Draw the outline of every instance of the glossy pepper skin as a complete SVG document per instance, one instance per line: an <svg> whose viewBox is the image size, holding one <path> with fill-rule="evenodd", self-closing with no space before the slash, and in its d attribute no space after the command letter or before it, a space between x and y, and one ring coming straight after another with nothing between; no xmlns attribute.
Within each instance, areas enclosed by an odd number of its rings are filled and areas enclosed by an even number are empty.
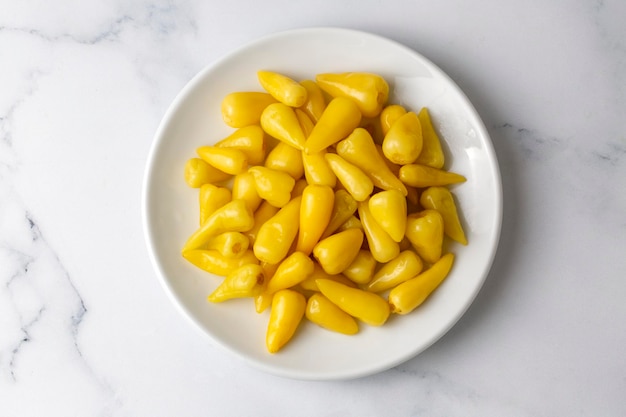
<svg viewBox="0 0 626 417"><path fill-rule="evenodd" d="M402 193L396 190L388 190L379 192L371 196L368 202L368 207L371 214L380 227L387 232L392 239L396 242L401 242L404 237L406 228L407 208L406 199Z"/></svg>
<svg viewBox="0 0 626 417"><path fill-rule="evenodd" d="M296 251L283 260L279 265L274 274L270 279L265 290L269 294L273 294L277 291L295 286L309 277L314 271L314 262L308 256L301 252Z"/></svg>
<svg viewBox="0 0 626 417"><path fill-rule="evenodd" d="M390 307L387 301L378 295L374 293L347 286L331 280L318 279L317 284L322 294L346 313L372 326L381 326L386 322L390 314Z"/></svg>
<svg viewBox="0 0 626 417"><path fill-rule="evenodd" d="M468 243L462 226L460 220L454 198L451 192L445 187L430 187L423 191L420 197L420 204L426 209L432 209L438 211L442 216L444 224L444 234L453 240L465 245Z"/></svg>
<svg viewBox="0 0 626 417"><path fill-rule="evenodd" d="M425 261L432 264L439 260L441 256L444 234L444 222L440 213L436 210L428 209L419 212L410 214L407 218L406 230L405 234L414 249L421 258Z"/></svg>
<svg viewBox="0 0 626 417"><path fill-rule="evenodd" d="M419 188L424 188L432 186L441 186L455 184L465 182L466 178L459 174L453 172L430 167L426 165L414 164L408 164L401 167L399 171L399 177L401 181L408 185Z"/></svg>
<svg viewBox="0 0 626 417"><path fill-rule="evenodd" d="M278 212L280 208L272 206L268 201L263 201L254 213L254 225L249 231L245 232L246 235L249 239L251 244L254 244L259 230L264 223Z"/></svg>
<svg viewBox="0 0 626 417"><path fill-rule="evenodd" d="M422 150L416 161L416 163L429 166L440 169L444 166L445 160L445 156L442 149L441 142L433 126L428 109L425 107L420 110L418 116L422 129L423 145Z"/></svg>
<svg viewBox="0 0 626 417"><path fill-rule="evenodd" d="M340 189L335 191L333 210L327 227L322 235L322 238L328 237L333 233L353 215L357 210L358 202L345 190Z"/></svg>
<svg viewBox="0 0 626 417"><path fill-rule="evenodd" d="M386 135L393 124L402 116L408 112L402 105L394 104L384 107L380 115L380 122L383 135Z"/></svg>
<svg viewBox="0 0 626 417"><path fill-rule="evenodd" d="M269 71L258 71L257 73L258 79L262 87L273 97L277 100L291 107L299 107L305 104L307 97L307 92L306 88L294 80L280 73Z"/></svg>
<svg viewBox="0 0 626 417"><path fill-rule="evenodd" d="M211 214L232 200L232 194L231 190L225 187L221 187L211 184L205 184L200 187L199 194L199 215L200 225L202 225Z"/></svg>
<svg viewBox="0 0 626 417"><path fill-rule="evenodd" d="M252 173L248 172L244 172L235 176L233 180L232 191L231 193L232 199L242 199L253 213L258 208L262 201L262 199L257 192L255 179Z"/></svg>
<svg viewBox="0 0 626 417"><path fill-rule="evenodd" d="M317 260L327 274L339 274L349 266L359 253L363 240L363 232L358 229L350 229L345 231L334 234L320 241L313 249L313 255Z"/></svg>
<svg viewBox="0 0 626 417"><path fill-rule="evenodd" d="M310 321L326 329L348 335L352 335L358 333L359 329L358 324L354 318L342 310L320 293L316 293L308 299L305 314Z"/></svg>
<svg viewBox="0 0 626 417"><path fill-rule="evenodd" d="M396 164L403 165L412 163L418 158L423 146L422 130L418 116L413 112L408 112L393 123L383 140L382 149L387 159Z"/></svg>
<svg viewBox="0 0 626 417"><path fill-rule="evenodd" d="M399 285L390 291L388 299L393 313L403 315L409 313L422 304L427 298L443 281L447 276L453 264L454 256L452 252L444 255L433 265L428 269L417 276Z"/></svg>
<svg viewBox="0 0 626 417"><path fill-rule="evenodd" d="M266 107L262 113L260 119L261 126L267 134L300 150L304 150L305 137L294 109L282 103L274 103Z"/></svg>
<svg viewBox="0 0 626 417"><path fill-rule="evenodd" d="M316 282L317 279L328 279L336 281L349 286L355 286L357 285L342 274L329 274L324 271L322 267L318 263L314 263L314 269L313 273L300 283L302 289L310 291L319 292L319 289Z"/></svg>
<svg viewBox="0 0 626 417"><path fill-rule="evenodd" d="M394 175L377 149L374 141L368 131L362 128L357 128L345 139L341 140L336 146L337 153L347 161L360 168L371 180L374 185L379 188L385 190L395 189L406 195L407 191L405 186L399 178Z"/></svg>
<svg viewBox="0 0 626 417"><path fill-rule="evenodd" d="M358 72L348 72L344 73L331 73L317 74L316 81L322 90L334 97L345 97L355 101L364 117L377 117L388 99L389 93L389 86L385 79L379 75L370 73Z"/></svg>
<svg viewBox="0 0 626 417"><path fill-rule="evenodd" d="M233 148L242 151L246 156L247 160L250 165L257 165L262 163L265 158L265 133L259 125L250 125L238 129L234 132L214 145L216 147Z"/></svg>
<svg viewBox="0 0 626 417"><path fill-rule="evenodd" d="M254 224L254 218L252 213L243 200L233 200L217 210L207 218L205 222L188 239L182 250L183 252L201 247L210 239L219 234L230 231L243 232L250 230Z"/></svg>
<svg viewBox="0 0 626 417"><path fill-rule="evenodd" d="M287 173L295 180L299 179L304 175L304 170L302 156L302 152L294 147L283 142L281 142L269 153L265 161L264 166L268 168Z"/></svg>
<svg viewBox="0 0 626 417"><path fill-rule="evenodd" d="M369 291L378 293L385 291L394 287L401 283L413 278L419 274L423 268L423 262L416 253L411 250L405 250L399 254L396 258L385 264L376 272L366 288Z"/></svg>
<svg viewBox="0 0 626 417"><path fill-rule="evenodd" d="M375 220L369 209L368 201L358 203L358 211L360 220L361 220L370 251L376 260L381 263L387 263L398 255L400 251L398 243L394 241L391 237Z"/></svg>
<svg viewBox="0 0 626 417"><path fill-rule="evenodd" d="M254 176L256 191L260 197L276 207L282 207L291 200L291 192L295 184L295 180L288 173L265 167L259 166L250 167L248 171Z"/></svg>
<svg viewBox="0 0 626 417"><path fill-rule="evenodd" d="M239 149L231 148L223 148L212 146L201 146L196 150L198 155L201 158L209 164L218 169L228 174L235 175L245 171L248 166L248 161L245 153Z"/></svg>
<svg viewBox="0 0 626 417"><path fill-rule="evenodd" d="M254 297L262 291L265 279L263 268L257 264L246 264L236 269L226 276L220 285L207 297L208 301L217 303L236 298Z"/></svg>
<svg viewBox="0 0 626 417"><path fill-rule="evenodd" d="M305 314L306 304L306 300L303 295L293 290L286 289L278 291L273 297L272 306L266 336L266 346L269 353L276 353L292 338L300 323Z"/></svg>
<svg viewBox="0 0 626 417"><path fill-rule="evenodd" d="M205 247L210 250L217 250L223 257L232 258L242 256L248 248L250 243L248 237L239 232L234 232L226 232L219 234L208 241Z"/></svg>
<svg viewBox="0 0 626 417"><path fill-rule="evenodd" d="M303 152L302 155L302 159L305 177L309 184L325 185L334 188L336 184L337 178L325 158L326 150L324 150L317 153L307 154Z"/></svg>
<svg viewBox="0 0 626 417"><path fill-rule="evenodd" d="M186 184L193 188L198 188L205 184L218 183L230 179L231 175L220 170L212 166L200 158L191 158L185 163L184 176Z"/></svg>
<svg viewBox="0 0 626 417"><path fill-rule="evenodd" d="M319 87L313 80L304 80L299 83L307 90L307 98L304 104L300 107L313 122L317 123L319 120L326 106L326 102L321 89Z"/></svg>
<svg viewBox="0 0 626 417"><path fill-rule="evenodd" d="M335 195L331 187L320 185L307 185L303 191L300 209L300 221L299 232L297 240L296 250L308 255L312 252L313 248L319 241L330 220L334 205L334 199Z"/></svg>
<svg viewBox="0 0 626 417"><path fill-rule="evenodd" d="M370 179L361 169L347 161L337 154L327 153L325 158L331 169L335 174L340 182L356 201L365 201L371 194L375 185Z"/></svg>
<svg viewBox="0 0 626 417"><path fill-rule="evenodd" d="M257 264L259 263L252 251L249 250L244 252L240 257L229 258L222 256L217 250L210 250L196 249L183 252L183 257L192 264L210 273L220 276L226 276L241 266L248 264Z"/></svg>
<svg viewBox="0 0 626 417"><path fill-rule="evenodd" d="M278 102L270 94L262 92L234 92L225 96L221 104L221 111L224 122L229 126L235 128L240 128L251 125L258 124L263 110L269 105Z"/></svg>
<svg viewBox="0 0 626 417"><path fill-rule="evenodd" d="M342 274L352 281L358 284L365 284L369 283L378 264L369 250L360 250L359 252L353 261L347 268L343 270Z"/></svg>
<svg viewBox="0 0 626 417"><path fill-rule="evenodd" d="M290 201L262 225L259 230L253 246L254 253L261 262L266 262L270 264L277 264L283 260L287 255L298 232L301 197L296 197Z"/></svg>
<svg viewBox="0 0 626 417"><path fill-rule="evenodd" d="M356 104L350 99L340 97L331 100L305 142L304 150L307 154L320 152L349 135L359 124L361 120L361 114Z"/></svg>

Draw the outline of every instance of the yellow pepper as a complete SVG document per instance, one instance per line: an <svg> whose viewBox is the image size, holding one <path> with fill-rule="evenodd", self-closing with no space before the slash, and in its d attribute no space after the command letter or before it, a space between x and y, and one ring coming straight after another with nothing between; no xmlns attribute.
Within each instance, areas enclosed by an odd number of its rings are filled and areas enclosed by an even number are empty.
<svg viewBox="0 0 626 417"><path fill-rule="evenodd" d="M381 144L384 137L379 117L375 117L373 118L362 118L361 122L359 127L367 131L371 137L375 144Z"/></svg>
<svg viewBox="0 0 626 417"><path fill-rule="evenodd" d="M264 166L275 170L285 172L296 180L302 177L304 173L304 169L302 159L302 152L290 145L283 142L281 142L269 153L265 161Z"/></svg>
<svg viewBox="0 0 626 417"><path fill-rule="evenodd" d="M300 209L300 221L299 232L297 240L296 250L309 255L318 242L330 219L334 204L334 193L331 187L319 185L307 185L303 191Z"/></svg>
<svg viewBox="0 0 626 417"><path fill-rule="evenodd" d="M385 264L376 272L366 288L369 291L379 293L394 287L401 283L413 278L419 274L423 268L423 262L416 253L411 250L405 250L392 260Z"/></svg>
<svg viewBox="0 0 626 417"><path fill-rule="evenodd" d="M347 230L353 228L357 228L363 231L363 227L361 221L356 216L352 215L336 230L338 231L342 231Z"/></svg>
<svg viewBox="0 0 626 417"><path fill-rule="evenodd" d="M454 256L451 252L442 256L436 263L416 277L402 283L390 291L388 299L393 313L404 315L409 313L423 303L427 298L441 283L447 276L452 266L454 260Z"/></svg>
<svg viewBox="0 0 626 417"><path fill-rule="evenodd" d="M389 94L389 86L384 78L377 74L357 72L350 72L346 73L335 73L317 74L316 81L322 90L334 97L345 97L354 100L357 104L364 117L377 117L380 113L388 98Z"/></svg>
<svg viewBox="0 0 626 417"><path fill-rule="evenodd" d="M236 269L226 276L220 285L207 297L208 301L217 303L236 298L254 297L262 291L265 279L263 268L257 264L246 264Z"/></svg>
<svg viewBox="0 0 626 417"><path fill-rule="evenodd" d="M231 190L225 187L221 187L211 184L204 184L200 187L199 194L199 212L200 224L201 226L212 213L232 200L232 195Z"/></svg>
<svg viewBox="0 0 626 417"><path fill-rule="evenodd" d="M370 179L361 169L345 160L340 156L336 154L326 153L325 157L330 167L341 183L345 188L353 197L357 201L363 201L369 197L373 190L374 186L373 182Z"/></svg>
<svg viewBox="0 0 626 417"><path fill-rule="evenodd" d="M393 124L396 121L405 114L408 112L402 105L394 104L384 107L380 115L380 122L383 135L386 135Z"/></svg>
<svg viewBox="0 0 626 417"><path fill-rule="evenodd" d="M279 290L293 287L306 279L314 272L314 262L308 256L301 252L296 251L290 255L281 262L273 275L268 282L266 287L265 292L269 294L273 294Z"/></svg>
<svg viewBox="0 0 626 417"><path fill-rule="evenodd" d="M254 213L254 226L250 230L245 233L249 239L251 244L254 244L259 230L264 223L278 212L280 208L272 206L268 201L263 201Z"/></svg>
<svg viewBox="0 0 626 417"><path fill-rule="evenodd" d="M221 104L221 111L224 122L229 126L235 128L239 128L259 123L261 115L264 109L269 105L277 102L270 94L261 92L237 92L226 95Z"/></svg>
<svg viewBox="0 0 626 417"><path fill-rule="evenodd" d="M232 200L211 214L201 226L189 238L181 251L186 251L198 248L207 243L209 239L219 234L230 231L243 232L250 230L254 224L254 215L243 200Z"/></svg>
<svg viewBox="0 0 626 417"><path fill-rule="evenodd" d="M232 148L221 148L213 146L202 146L197 149L198 156L214 167L226 173L233 175L239 174L247 169L248 163L247 158L244 152L238 149Z"/></svg>
<svg viewBox="0 0 626 417"><path fill-rule="evenodd" d="M370 134L364 128L357 128L345 139L339 142L336 146L337 153L347 161L353 164L362 170L371 180L374 185L379 188L385 190L397 190L406 196L406 188L399 178L394 175L378 151L374 142Z"/></svg>
<svg viewBox="0 0 626 417"><path fill-rule="evenodd" d="M310 321L326 329L348 335L357 334L359 329L358 324L354 318L343 311L322 294L317 293L308 298L305 315Z"/></svg>
<svg viewBox="0 0 626 417"><path fill-rule="evenodd" d="M337 178L325 158L326 150L322 150L322 151L310 154L302 153L302 159L305 177L309 184L325 185L334 188L336 184Z"/></svg>
<svg viewBox="0 0 626 417"><path fill-rule="evenodd" d="M304 135L305 139L309 136L313 129L314 123L305 112L299 109L295 109L294 111L299 122L301 128Z"/></svg>
<svg viewBox="0 0 626 417"><path fill-rule="evenodd" d="M361 114L355 103L349 99L340 97L331 100L306 140L304 150L307 154L316 153L323 150L346 137L359 125L361 118Z"/></svg>
<svg viewBox="0 0 626 417"><path fill-rule="evenodd" d="M239 232L224 232L210 239L205 246L209 250L216 250L223 256L229 258L238 257L244 254L247 249L248 249L250 242L248 237Z"/></svg>
<svg viewBox="0 0 626 417"><path fill-rule="evenodd" d="M306 300L304 296L298 292L293 290L285 289L277 292L273 297L272 306L266 336L266 346L269 353L277 353L293 336L305 314L306 304Z"/></svg>
<svg viewBox="0 0 626 417"><path fill-rule="evenodd" d="M441 169L444 165L445 159L440 140L434 128L427 108L423 107L418 114L418 116L422 129L423 147L421 152L416 161L417 163Z"/></svg>
<svg viewBox="0 0 626 417"><path fill-rule="evenodd" d="M259 125L250 125L238 129L234 132L214 145L216 147L235 148L245 153L249 165L254 165L261 164L265 158L265 133Z"/></svg>
<svg viewBox="0 0 626 417"><path fill-rule="evenodd" d="M183 252L183 257L192 264L210 273L220 276L226 276L235 270L247 264L258 264L259 262L252 251L248 250L244 252L242 256L233 258L228 258L221 255L218 251L212 250L195 249Z"/></svg>
<svg viewBox="0 0 626 417"><path fill-rule="evenodd" d="M335 192L333 210L327 227L321 237L325 238L329 236L333 233L352 216L357 210L357 201L345 190L337 190Z"/></svg>
<svg viewBox="0 0 626 417"><path fill-rule="evenodd" d="M300 283L300 287L305 290L310 291L319 292L319 289L317 285L316 280L321 279L328 279L336 281L349 286L355 286L357 285L342 274L329 274L324 271L322 267L318 263L314 262L314 269L313 273Z"/></svg>
<svg viewBox="0 0 626 417"><path fill-rule="evenodd" d="M368 201L364 201L358 203L358 212L368 244L370 250L375 259L380 263L384 263L388 262L397 256L400 252L398 243L393 240L390 236L378 223L374 218L369 210Z"/></svg>
<svg viewBox="0 0 626 417"><path fill-rule="evenodd" d="M185 180L188 185L193 188L198 188L205 184L222 182L232 177L230 175L212 166L200 158L190 158L186 163L184 173Z"/></svg>
<svg viewBox="0 0 626 417"><path fill-rule="evenodd" d="M307 90L307 98L304 104L300 107L305 114L314 122L318 122L326 106L326 102L322 92L318 85L312 80L304 80L299 83Z"/></svg>
<svg viewBox="0 0 626 417"><path fill-rule="evenodd" d="M307 97L307 92L306 88L294 80L282 74L270 71L258 71L257 74L261 86L271 95L280 102L281 102L291 107L299 107L305 104Z"/></svg>
<svg viewBox="0 0 626 417"><path fill-rule="evenodd" d="M313 255L327 274L339 274L349 266L356 257L361 247L363 240L363 232L358 229L351 229L334 234L320 241L313 249Z"/></svg>
<svg viewBox="0 0 626 417"><path fill-rule="evenodd" d="M342 274L355 283L363 285L369 283L378 264L369 250L360 250L359 252L353 261L347 268L343 270Z"/></svg>
<svg viewBox="0 0 626 417"><path fill-rule="evenodd" d="M378 192L370 197L368 204L369 211L374 219L383 230L388 233L391 238L396 242L401 242L404 236L406 227L407 209L406 199L400 191L393 189L391 190Z"/></svg>
<svg viewBox="0 0 626 417"><path fill-rule="evenodd" d="M253 174L249 172L243 172L234 177L232 188L232 199L242 199L253 213L258 208L262 201L256 189L256 183Z"/></svg>
<svg viewBox="0 0 626 417"><path fill-rule="evenodd" d="M408 164L401 167L399 171L399 177L401 181L408 185L419 188L424 188L432 186L439 186L448 185L465 182L466 178L460 174L423 165L415 164Z"/></svg>
<svg viewBox="0 0 626 417"><path fill-rule="evenodd" d="M282 207L290 201L291 197L291 192L295 184L295 180L288 174L284 172L260 166L253 166L247 171L254 175L256 190L260 197L276 207Z"/></svg>
<svg viewBox="0 0 626 417"><path fill-rule="evenodd" d="M385 299L374 293L347 286L331 280L319 279L317 284L322 294L326 297L343 311L367 324L374 326L381 326L386 322L390 314L390 307Z"/></svg>
<svg viewBox="0 0 626 417"><path fill-rule="evenodd" d="M305 137L294 109L282 103L276 103L268 105L261 115L260 122L262 128L267 134L300 150L304 150Z"/></svg>
<svg viewBox="0 0 626 417"><path fill-rule="evenodd" d="M421 258L429 263L434 263L441 257L444 232L444 222L440 213L435 210L428 209L417 213L413 213L408 216L406 230L405 234L414 249Z"/></svg>
<svg viewBox="0 0 626 417"><path fill-rule="evenodd" d="M296 197L301 196L304 190L308 185L305 179L301 178L297 180L291 193L291 197L292 199Z"/></svg>
<svg viewBox="0 0 626 417"><path fill-rule="evenodd" d="M254 253L260 261L272 264L276 264L283 260L287 255L298 232L301 197L297 197L290 201L260 227L253 245Z"/></svg>
<svg viewBox="0 0 626 417"><path fill-rule="evenodd" d="M426 209L433 209L439 212L443 218L444 226L444 234L453 240L467 246L467 240L462 226L460 220L454 199L452 193L446 187L430 187L423 191L420 197L420 204Z"/></svg>
<svg viewBox="0 0 626 417"><path fill-rule="evenodd" d="M423 144L422 132L420 122L418 116L413 112L408 112L396 120L384 138L382 146L383 152L387 159L396 164L403 165L413 163L418 157L421 151Z"/></svg>

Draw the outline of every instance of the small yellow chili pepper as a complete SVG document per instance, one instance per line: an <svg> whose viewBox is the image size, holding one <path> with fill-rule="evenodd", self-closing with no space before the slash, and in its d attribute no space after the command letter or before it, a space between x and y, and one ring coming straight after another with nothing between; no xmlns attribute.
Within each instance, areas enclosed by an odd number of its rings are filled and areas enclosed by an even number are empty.
<svg viewBox="0 0 626 417"><path fill-rule="evenodd" d="M265 161L264 166L275 170L285 172L296 180L300 179L304 173L304 169L302 159L302 152L287 143L281 142L269 153Z"/></svg>
<svg viewBox="0 0 626 417"><path fill-rule="evenodd" d="M220 285L207 297L208 301L217 303L236 298L254 297L262 291L265 279L264 271L260 265L256 264L246 264L236 269L226 276Z"/></svg>
<svg viewBox="0 0 626 417"><path fill-rule="evenodd" d="M339 274L349 266L356 257L361 247L363 240L363 232L358 229L350 229L345 231L334 234L322 240L314 247L313 252L314 256L327 274Z"/></svg>
<svg viewBox="0 0 626 417"><path fill-rule="evenodd" d="M326 329L348 335L357 334L359 329L358 324L354 318L342 310L338 307L322 294L317 293L308 298L305 314L308 320Z"/></svg>
<svg viewBox="0 0 626 417"><path fill-rule="evenodd" d="M401 242L404 236L406 227L407 209L406 199L401 192L394 189L395 190L381 191L371 196L368 202L368 208L375 221L379 224L382 229L386 231L393 240L397 242Z"/></svg>
<svg viewBox="0 0 626 417"><path fill-rule="evenodd" d="M263 201L254 213L254 225L249 231L245 232L246 235L249 239L251 244L253 245L256 239L259 230L264 223L278 212L280 208L272 206L268 201Z"/></svg>
<svg viewBox="0 0 626 417"><path fill-rule="evenodd" d="M295 180L288 174L284 172L260 166L253 166L247 171L254 175L256 190L260 197L276 207L282 207L290 201L291 197L291 192L295 184Z"/></svg>
<svg viewBox="0 0 626 417"><path fill-rule="evenodd" d="M309 184L325 185L334 188L336 184L337 178L325 158L326 150L323 150L319 152L310 154L302 153L302 158L305 177Z"/></svg>
<svg viewBox="0 0 626 417"><path fill-rule="evenodd" d="M345 190L339 190L335 191L334 204L330 219L327 227L322 236L322 238L326 238L336 231L343 224L357 211L358 202Z"/></svg>
<svg viewBox="0 0 626 417"><path fill-rule="evenodd" d="M293 287L306 279L314 272L314 262L308 256L301 252L296 251L287 257L281 262L273 275L268 282L266 287L265 292L269 294L273 294L279 290Z"/></svg>
<svg viewBox="0 0 626 417"><path fill-rule="evenodd" d="M229 258L238 257L244 254L247 249L248 249L250 242L248 237L239 232L224 232L210 239L206 245L206 249L211 250L216 250L223 256Z"/></svg>
<svg viewBox="0 0 626 417"><path fill-rule="evenodd" d="M183 252L201 247L213 237L219 234L230 231L243 232L250 230L254 224L254 218L252 213L243 200L232 200L211 214L206 220L187 241L182 250Z"/></svg>
<svg viewBox="0 0 626 417"><path fill-rule="evenodd" d="M282 74L270 71L258 71L257 74L259 82L264 89L277 100L291 107L299 107L305 104L307 97L307 92L306 88L294 80Z"/></svg>
<svg viewBox="0 0 626 417"><path fill-rule="evenodd" d="M253 174L249 172L243 172L234 177L232 188L232 199L242 199L253 213L258 208L262 201L256 189L256 183Z"/></svg>
<svg viewBox="0 0 626 417"><path fill-rule="evenodd" d="M232 195L231 190L225 187L221 187L211 184L205 184L200 187L199 194L199 211L200 225L202 225L211 214L232 200Z"/></svg>
<svg viewBox="0 0 626 417"><path fill-rule="evenodd" d="M390 291L388 299L393 313L404 315L409 313L422 304L427 298L441 283L447 276L452 266L454 260L454 256L451 252L442 256L436 263L416 277L402 283Z"/></svg>
<svg viewBox="0 0 626 417"><path fill-rule="evenodd" d="M277 292L273 297L272 306L266 336L266 345L268 352L273 353L277 352L292 338L300 323L305 313L306 305L306 300L304 296L298 292L293 290L285 289Z"/></svg>
<svg viewBox="0 0 626 417"><path fill-rule="evenodd" d="M270 94L261 92L236 92L226 95L222 102L221 107L222 118L227 125L234 128L239 128L259 123L261 115L264 109L269 105L277 102Z"/></svg>
<svg viewBox="0 0 626 417"><path fill-rule="evenodd" d="M336 281L349 286L355 287L357 285L352 281L348 279L348 278L341 274L329 274L325 272L321 266L316 262L314 262L314 270L312 274L299 284L305 290L309 291L320 292L316 282L317 279L328 279Z"/></svg>
<svg viewBox="0 0 626 417"><path fill-rule="evenodd" d="M342 274L355 283L363 285L369 283L378 264L369 250L360 250L359 252L353 261L347 268L343 270Z"/></svg>
<svg viewBox="0 0 626 417"><path fill-rule="evenodd" d="M441 169L444 165L445 159L440 140L434 128L427 108L423 107L418 114L422 130L423 146L422 150L416 161L417 163Z"/></svg>
<svg viewBox="0 0 626 417"><path fill-rule="evenodd" d="M416 253L411 250L405 250L399 254L396 258L385 264L376 272L366 288L369 291L379 293L394 287L401 283L413 278L421 272L423 268L423 262Z"/></svg>
<svg viewBox="0 0 626 417"><path fill-rule="evenodd" d="M295 109L294 111L299 122L301 128L304 135L305 139L308 138L314 127L314 123L305 112L299 109Z"/></svg>
<svg viewBox="0 0 626 417"><path fill-rule="evenodd" d="M358 212L368 244L370 250L375 259L380 263L384 263L388 262L397 256L400 252L398 243L393 240L390 236L378 223L374 218L369 210L368 201L364 201L358 203Z"/></svg>
<svg viewBox="0 0 626 417"><path fill-rule="evenodd" d="M353 215L341 225L337 230L338 231L342 231L347 230L353 228L357 228L363 231L363 227L361 221L355 216Z"/></svg>
<svg viewBox="0 0 626 417"><path fill-rule="evenodd" d="M345 139L340 141L336 146L337 153L347 161L353 164L362 170L371 180L375 186L384 190L396 189L406 196L406 187L392 172L377 149L375 144L370 134L364 128L357 128Z"/></svg>
<svg viewBox="0 0 626 417"><path fill-rule="evenodd" d="M307 90L307 99L304 104L300 107L313 122L317 123L319 120L326 106L326 102L322 92L318 85L312 80L304 80L299 83Z"/></svg>
<svg viewBox="0 0 626 417"><path fill-rule="evenodd" d="M380 121L383 135L386 135L393 124L396 121L405 114L408 112L402 105L394 104L384 107L380 115Z"/></svg>
<svg viewBox="0 0 626 417"><path fill-rule="evenodd" d="M291 193L291 197L292 199L296 197L301 196L304 190L308 185L305 178L301 178L297 180Z"/></svg>
<svg viewBox="0 0 626 417"><path fill-rule="evenodd" d="M331 280L319 279L317 284L322 294L326 297L343 311L367 324L374 326L382 326L387 320L390 313L390 307L388 303L385 299L374 293L347 286Z"/></svg>
<svg viewBox="0 0 626 417"><path fill-rule="evenodd" d="M390 128L383 141L382 148L385 156L392 162L401 165L410 164L414 162L420 154L423 144L421 125L418 116L413 112L408 112L397 120Z"/></svg>
<svg viewBox="0 0 626 417"><path fill-rule="evenodd" d="M299 232L297 240L296 250L309 255L320 239L329 222L334 206L334 193L331 187L320 185L307 185L303 191L300 212L300 223Z"/></svg>
<svg viewBox="0 0 626 417"><path fill-rule="evenodd" d="M190 158L186 163L184 173L185 180L188 185L193 188L198 188L205 184L222 182L232 177L230 175L212 166L200 158Z"/></svg>
<svg viewBox="0 0 626 417"><path fill-rule="evenodd" d="M294 109L282 103L276 103L268 105L261 115L260 122L262 128L267 134L300 150L304 150L305 137Z"/></svg>
<svg viewBox="0 0 626 417"><path fill-rule="evenodd" d="M257 264L260 262L256 258L253 252L249 250L244 252L242 256L234 258L228 258L221 255L218 251L210 250L197 249L183 252L183 257L192 264L210 273L224 277L243 265L250 264Z"/></svg>
<svg viewBox="0 0 626 417"><path fill-rule="evenodd" d="M250 125L238 129L234 132L214 145L216 147L235 148L245 153L249 165L257 165L262 163L265 157L265 133L259 125Z"/></svg>
<svg viewBox="0 0 626 417"><path fill-rule="evenodd" d="M213 146L202 146L197 149L198 156L214 167L226 173L235 175L245 171L247 169L248 163L246 155L243 151L233 148L221 148Z"/></svg>
<svg viewBox="0 0 626 417"><path fill-rule="evenodd" d="M361 114L356 104L350 99L338 97L332 100L325 109L317 123L306 140L304 150L307 154L319 152L348 136L359 125L361 118Z"/></svg>
<svg viewBox="0 0 626 417"><path fill-rule="evenodd" d="M412 246L419 256L427 262L432 264L437 261L441 257L444 232L444 222L440 213L435 210L428 209L417 213L413 213L408 216L406 230L405 234Z"/></svg>
<svg viewBox="0 0 626 417"><path fill-rule="evenodd" d="M401 181L408 185L419 188L424 188L432 186L439 186L448 185L465 182L466 178L460 174L423 165L415 164L408 164L401 167L399 171L399 177Z"/></svg>
<svg viewBox="0 0 626 417"><path fill-rule="evenodd" d="M330 167L346 190L353 196L356 201L363 201L369 197L373 190L374 186L373 182L370 179L361 169L345 160L340 156L336 154L326 153L325 157Z"/></svg>
<svg viewBox="0 0 626 417"><path fill-rule="evenodd" d="M467 245L467 240L459 217L457 208L452 193L446 187L430 187L423 191L420 197L420 204L426 209L433 209L438 211L442 216L444 223L444 234L463 245Z"/></svg>
<svg viewBox="0 0 626 417"><path fill-rule="evenodd" d="M260 261L272 264L276 264L283 260L287 255L298 232L301 197L296 197L290 201L260 227L253 245L254 253Z"/></svg>
<svg viewBox="0 0 626 417"><path fill-rule="evenodd" d="M380 113L388 98L389 92L389 86L384 78L376 74L357 72L350 72L346 73L335 73L317 74L316 81L322 90L334 97L346 97L354 100L357 104L364 117L377 117Z"/></svg>

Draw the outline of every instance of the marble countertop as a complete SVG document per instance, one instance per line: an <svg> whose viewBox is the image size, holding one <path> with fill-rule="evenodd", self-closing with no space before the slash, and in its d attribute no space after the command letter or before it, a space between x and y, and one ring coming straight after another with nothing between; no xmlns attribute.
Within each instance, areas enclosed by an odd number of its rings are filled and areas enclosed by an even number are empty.
<svg viewBox="0 0 626 417"><path fill-rule="evenodd" d="M254 2L148 1L61 1L3 2L0 18L0 414L4 416L380 416L626 416L626 66L626 3L618 1L495 2L486 0L433 2L381 1ZM451 331L421 355L391 370L358 380L327 382L296 381L264 374L212 345L183 319L165 294L150 263L142 231L141 190L146 159L160 119L179 90L203 67L250 40L276 31L311 26L336 26L368 31L394 39L420 52L448 73L469 96L489 129L500 164L504 194L504 217L500 244L493 268L473 305Z"/></svg>

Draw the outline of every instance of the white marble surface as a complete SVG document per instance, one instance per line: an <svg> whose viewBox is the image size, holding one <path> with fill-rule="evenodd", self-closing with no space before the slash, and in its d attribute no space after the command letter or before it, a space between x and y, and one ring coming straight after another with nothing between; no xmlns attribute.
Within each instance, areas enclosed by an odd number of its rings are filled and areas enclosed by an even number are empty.
<svg viewBox="0 0 626 417"><path fill-rule="evenodd" d="M392 416L626 416L626 77L626 4L621 0L530 2L462 1L252 1L14 1L0 0L0 416ZM141 228L140 198L143 170L154 132L169 103L190 78L204 66L246 42L275 31L306 26L337 26L366 30L395 39L427 56L455 79L476 106L492 136L501 167L504 190L504 221L497 259L475 303L457 325L430 349L399 367L374 376L343 382L299 382L263 374L212 346L171 306L149 262Z"/></svg>

